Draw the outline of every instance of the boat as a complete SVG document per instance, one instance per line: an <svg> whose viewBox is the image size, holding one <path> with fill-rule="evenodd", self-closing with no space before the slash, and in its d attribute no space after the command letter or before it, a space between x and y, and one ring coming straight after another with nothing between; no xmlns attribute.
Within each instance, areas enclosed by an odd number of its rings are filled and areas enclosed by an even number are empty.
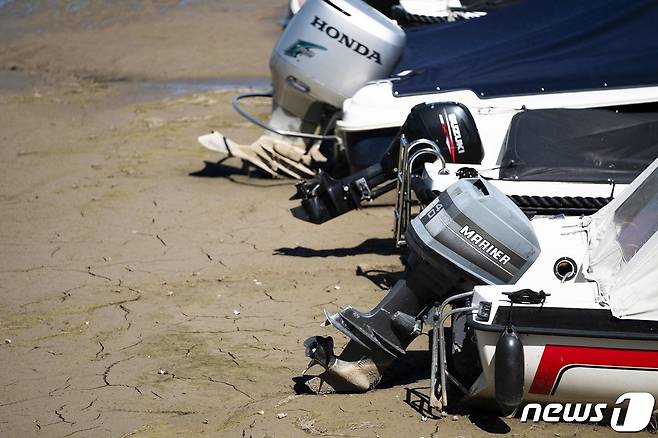
<svg viewBox="0 0 658 438"><path fill-rule="evenodd" d="M315 181L298 184L296 198L300 199L300 206L293 209L293 216L318 225L366 204L387 192L397 190L395 213L395 241L398 246L403 246L405 229L412 217L412 203L426 205L459 178L481 176L508 195L525 213L581 215L593 213L602 207L658 157L658 112L655 104L601 109L555 109L523 110L513 115L496 151L490 143L489 156L496 156L495 161L485 164L484 133L480 132L473 116L464 105L456 103L419 104L413 108L397 136L380 162L345 178L335 179L323 174Z"/></svg>
<svg viewBox="0 0 658 438"><path fill-rule="evenodd" d="M594 215L582 218L540 218L532 221L542 249L542 254L535 264L515 285L479 285L458 300L452 300L453 308L448 312L445 301L440 307L444 316L437 318L437 328L450 312L454 332L461 333L451 347L437 341L439 362L434 370L436 377L435 395L441 406L448 403L445 386L450 380L445 376L453 370L456 387L465 389L462 402L480 399L495 400L502 411L508 414L529 403L547 404L557 402L614 404L625 393L646 393L658 397L658 295L656 261L658 250L658 161L656 161L627 188L624 193ZM467 380L455 378L458 351L466 352L477 369ZM473 341L472 350L463 344ZM570 268L561 268L559 263L567 263ZM512 338L513 347L504 344ZM526 417L537 413L526 410Z"/></svg>
<svg viewBox="0 0 658 438"><path fill-rule="evenodd" d="M504 415L525 412L526 417L535 418L536 405L561 403L602 404L613 407L630 394L642 393L651 398L650 415L658 392L658 257L658 163L657 159L611 202L592 216L536 216L529 218L504 194L482 177L461 179L450 186L412 220L406 234L410 252L408 269L382 301L367 313L348 307L334 315L325 311L327 322L350 339L340 356L334 355L332 337L315 336L304 341L311 368L319 364L323 373L307 377L317 378L337 392L363 392L374 388L390 365L404 353L410 342L422 333L424 324L433 327L431 397L433 407L466 406L484 401ZM452 333L446 337L444 325L449 319ZM586 415L581 421L594 420Z"/></svg>
<svg viewBox="0 0 658 438"><path fill-rule="evenodd" d="M573 215L592 214L609 202L658 157L658 115L655 105L650 105L644 109L624 112L623 106L612 109L562 109L524 110L514 115L494 163L490 165L475 164L466 166L456 163L426 162L416 176L407 172L401 175L402 182L414 178L416 191L423 193L420 197L426 203L463 175L482 176L509 196L524 212L532 214L560 214ZM400 185L400 194L395 210L396 217L410 219L412 197L404 191L405 185ZM396 227L398 245L402 242L406 224L397 222Z"/></svg>
<svg viewBox="0 0 658 438"><path fill-rule="evenodd" d="M239 95L233 101L234 109L250 122L264 129L265 133L251 144L245 145L233 141L216 131L200 136L198 140L206 148L224 155L234 156L273 177L285 177L299 179L313 177L319 169L329 170L334 175L346 168L342 139L334 133L336 121L340 118L342 103L364 85L390 76L401 57L406 38L405 28L379 11L390 9L393 2L384 0L366 2L359 0L307 0L302 4L298 1L290 2L291 11L295 13L290 19L272 52L270 63L272 82L272 92L251 92ZM253 116L240 104L255 97L272 99L272 110L269 122ZM478 17L483 14L468 15L472 11L463 5L456 11L457 2L425 2L435 10L439 4L447 15L443 21ZM486 11L504 7L514 0L493 0L486 2L473 2L473 6L483 6ZM422 11L422 2L403 2L399 7L408 3L414 12ZM419 23L413 27L425 27Z"/></svg>
<svg viewBox="0 0 658 438"><path fill-rule="evenodd" d="M430 199L459 177L483 174L504 190L528 211L576 214L592 213L612 199L616 189L624 186L655 158L655 149L638 144L635 152L644 156L624 178L592 161L593 144L578 138L578 128L618 145L620 153L628 144L616 128L624 124L652 143L656 133L645 135L642 129L652 129L642 113L651 118L656 113L658 58L647 54L658 54L658 38L645 38L658 32L652 22L658 18L658 5L652 2L625 4L622 10L612 1L575 5L567 11L554 2L528 1L473 21L419 29L407 32L407 44L397 77L368 84L344 103L342 118L336 122L336 132L344 146L352 175L334 178L324 173L298 187L295 197L301 200L301 207L292 211L297 218L320 224L398 187L395 240L398 245L404 244L404 230L410 218L411 182ZM543 133L554 137L556 143L567 139L578 151L553 150L548 142L530 140L523 149L525 156L535 162L534 170L519 174L521 164L512 151L520 151L515 134L543 125ZM414 152L398 145L404 135L410 148L425 149L424 157L416 157L414 170L407 167ZM440 45L448 47L440 57L422 57L422 53ZM424 127L410 134L405 128L415 116ZM588 173L568 159L583 162L589 160ZM541 172L539 168L557 166L562 172ZM572 138L559 138L562 129L572 133ZM605 159L608 166L613 166L615 159ZM600 125L617 118L602 130ZM619 162L628 157L623 152Z"/></svg>
<svg viewBox="0 0 658 438"><path fill-rule="evenodd" d="M472 116L481 135L484 155L478 164L493 166L498 158L498 152L514 115L525 110L561 108L606 108L643 105L658 101L658 28L654 25L658 18L658 4L649 0L621 3L611 0L565 4L542 0L529 0L474 20L460 21L439 26L425 26L407 31L404 51L392 77L366 84L344 102L342 116L336 123L336 134L341 138L351 170L355 172L378 162L413 108L420 104L455 102L464 106Z"/></svg>
<svg viewBox="0 0 658 438"><path fill-rule="evenodd" d="M491 0L487 1L471 0L398 0L363 0L369 5L400 23L437 23L482 17L488 13L510 3L509 0ZM289 10L291 16L297 13L304 4L305 0L289 0Z"/></svg>

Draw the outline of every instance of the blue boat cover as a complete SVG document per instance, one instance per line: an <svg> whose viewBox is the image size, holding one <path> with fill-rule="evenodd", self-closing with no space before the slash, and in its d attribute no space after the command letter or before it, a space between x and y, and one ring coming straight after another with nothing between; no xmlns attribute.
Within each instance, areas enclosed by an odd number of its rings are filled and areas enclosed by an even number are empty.
<svg viewBox="0 0 658 438"><path fill-rule="evenodd" d="M658 85L658 0L597 0L577 1L555 0L529 0L479 18L451 23L418 27L407 31L407 46L397 69L398 73L410 70L409 74L394 83L394 95L422 94L448 90L469 89L484 98L500 96L650 85Z"/></svg>

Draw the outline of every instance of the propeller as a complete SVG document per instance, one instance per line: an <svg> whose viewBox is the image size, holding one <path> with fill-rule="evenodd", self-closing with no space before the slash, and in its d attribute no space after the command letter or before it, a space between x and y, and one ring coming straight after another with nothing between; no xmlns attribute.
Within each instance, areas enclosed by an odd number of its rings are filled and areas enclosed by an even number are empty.
<svg viewBox="0 0 658 438"><path fill-rule="evenodd" d="M314 365L319 365L326 369L330 367L335 360L335 355L333 350L334 346L334 341L332 337L316 336L312 336L304 341L305 351L305 355L311 359L306 369L302 374L303 375Z"/></svg>

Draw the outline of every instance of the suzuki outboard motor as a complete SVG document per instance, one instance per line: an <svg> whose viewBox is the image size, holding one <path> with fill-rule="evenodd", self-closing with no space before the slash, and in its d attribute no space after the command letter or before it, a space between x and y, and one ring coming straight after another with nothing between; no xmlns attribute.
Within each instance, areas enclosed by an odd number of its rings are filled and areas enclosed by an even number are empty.
<svg viewBox="0 0 658 438"><path fill-rule="evenodd" d="M251 93L238 96L234 101L234 107L238 113L268 132L252 145L240 145L229 141L217 132L199 138L200 142L209 149L234 155L271 173L297 178L315 175L308 161L318 157L308 156L308 149L299 139L314 141L327 141L338 142L338 138L330 134L331 122L340 112L343 102L368 82L389 77L402 54L406 38L404 31L393 21L361 0L307 0L296 15L292 17L273 50L270 62L273 93ZM255 97L273 97L272 117L268 123L258 120L238 105L241 100Z"/></svg>
<svg viewBox="0 0 658 438"><path fill-rule="evenodd" d="M402 279L397 282L380 303L368 312L361 312L349 307L334 315L326 314L328 322L351 339L339 358L333 355L333 339L313 336L306 341L306 354L312 359L309 366L319 364L326 369L319 377L338 391L366 391L376 385L386 367L396 358L403 356L407 347L420 332L422 317L435 302L444 300L449 294L470 291L477 284L502 284L515 283L537 258L540 252L539 244L529 220L508 197L482 178L459 180L442 193L412 221L406 236L411 252L408 268Z"/></svg>
<svg viewBox="0 0 658 438"><path fill-rule="evenodd" d="M362 203L376 198L396 187L399 171L409 163L401 163L401 147L410 147L403 156L409 159L415 152L432 144L436 147L435 152L413 162L412 171L420 170L428 158L434 160L440 155L444 162L478 164L482 161L484 153L478 131L472 116L464 105L457 103L422 103L412 109L398 136L390 146L380 162L345 178L338 180L321 173L315 182L298 184L296 198L301 199L301 206L291 210L295 217L317 224L322 223L360 207ZM421 139L430 140L430 143L416 141Z"/></svg>

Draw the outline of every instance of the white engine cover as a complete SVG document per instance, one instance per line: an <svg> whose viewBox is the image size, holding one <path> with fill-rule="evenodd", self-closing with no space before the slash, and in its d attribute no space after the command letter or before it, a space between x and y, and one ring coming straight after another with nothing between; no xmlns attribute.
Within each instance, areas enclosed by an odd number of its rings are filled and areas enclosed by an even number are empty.
<svg viewBox="0 0 658 438"><path fill-rule="evenodd" d="M311 103L322 102L340 108L343 102L367 82L388 77L400 58L406 39L404 31L393 21L360 0L307 0L299 11L291 20L273 50L270 63L274 85L274 100L290 112L302 117Z"/></svg>

